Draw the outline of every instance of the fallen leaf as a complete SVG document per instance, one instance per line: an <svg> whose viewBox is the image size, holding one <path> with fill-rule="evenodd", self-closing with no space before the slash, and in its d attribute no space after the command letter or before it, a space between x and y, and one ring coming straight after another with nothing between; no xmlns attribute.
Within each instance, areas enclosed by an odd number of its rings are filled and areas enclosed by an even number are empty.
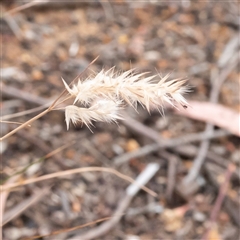
<svg viewBox="0 0 240 240"><path fill-rule="evenodd" d="M226 107L219 104L215 104L207 102L188 101L190 106L184 111L177 111L177 114L180 114L196 120L208 122L212 124L225 129L229 131L235 135L240 136L240 113L230 109Z"/></svg>

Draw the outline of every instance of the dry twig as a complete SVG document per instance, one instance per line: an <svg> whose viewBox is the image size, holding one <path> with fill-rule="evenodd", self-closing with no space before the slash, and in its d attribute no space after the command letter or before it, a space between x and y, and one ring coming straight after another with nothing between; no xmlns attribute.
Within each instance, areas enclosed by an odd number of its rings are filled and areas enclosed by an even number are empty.
<svg viewBox="0 0 240 240"><path fill-rule="evenodd" d="M50 1L48 0L40 0L42 1L37 0L33 0L29 2L17 7L13 9L8 11L6 14L13 14L17 12L21 11L36 5L46 3Z"/></svg>
<svg viewBox="0 0 240 240"><path fill-rule="evenodd" d="M40 200L44 197L45 197L45 195L49 193L49 187L46 187L42 189L38 191L37 191L30 197L24 200L15 206L11 209L6 212L5 213L3 217L2 226L9 222L10 221L18 216L28 208Z"/></svg>
<svg viewBox="0 0 240 240"><path fill-rule="evenodd" d="M52 232L49 234L33 236L30 238L26 238L20 240L25 240L40 239L42 238L51 236L55 235L59 235L59 234L68 232L77 230L79 229L88 227L95 224L103 222L112 218L113 217L107 217L99 219L98 220L87 223L79 226L73 227L67 229L63 229Z"/></svg>
<svg viewBox="0 0 240 240"><path fill-rule="evenodd" d="M172 195L175 187L176 181L176 175L178 162L180 161L178 157L177 156L166 151L161 151L161 156L162 156L168 160L168 169L167 182L166 197L170 203L172 200Z"/></svg>
<svg viewBox="0 0 240 240"><path fill-rule="evenodd" d="M158 150L162 148L168 148L186 144L192 142L221 137L225 136L230 135L230 133L223 130L217 130L210 134L205 132L188 134L183 137L180 137L168 140L163 141L160 143L156 143L147 145L135 151L129 152L116 157L113 159L114 163L114 164L119 165L124 163L132 159L133 158L141 157L150 153Z"/></svg>
<svg viewBox="0 0 240 240"><path fill-rule="evenodd" d="M207 229L205 234L202 239L203 240L208 240L208 235L211 230L211 229L216 221L218 215L225 197L225 196L227 193L228 188L232 174L235 170L236 168L233 164L229 164L228 168L225 174L225 180L221 186L219 192L218 196L214 205L211 212L210 217L210 222Z"/></svg>
<svg viewBox="0 0 240 240"><path fill-rule="evenodd" d="M212 83L213 81L212 89L210 95L210 102L213 103L217 103L218 101L219 96L221 87L224 82L233 69L237 66L238 61L238 53L237 53L229 64L221 73L219 77L215 75L213 71L212 73ZM207 153L209 148L210 142L209 140L205 140L201 142L200 148L198 154L195 159L194 158L193 164L189 172L185 177L182 183L187 187L190 183L196 179L206 158ZM206 133L212 134L214 130L214 125L210 124L212 123L207 123L205 130Z"/></svg>
<svg viewBox="0 0 240 240"><path fill-rule="evenodd" d="M158 170L160 166L158 164L150 163L152 164L148 164L144 171L138 176L136 180L135 180L137 184L132 184L126 189L126 193L125 197L121 200L117 208L117 209L110 220L84 234L77 235L69 239L70 240L78 239L85 240L95 239L101 236L102 236L112 229L120 220L130 203L133 198L138 192L140 190L139 186L144 186L155 174Z"/></svg>
<svg viewBox="0 0 240 240"><path fill-rule="evenodd" d="M53 178L59 178L68 175L77 174L75 173L92 172L104 172L111 173L129 182L134 183L135 183L134 179L123 174L114 169L99 167L87 167L83 168L72 169L64 171L63 171L50 174L41 176L36 178L33 178L22 181L18 183L10 183L6 185L1 186L1 190L0 192L8 190L8 191L12 189L13 188L26 185L28 184L37 182L50 179ZM146 187L137 185L142 189L147 192L151 195L155 197L157 194L151 190Z"/></svg>

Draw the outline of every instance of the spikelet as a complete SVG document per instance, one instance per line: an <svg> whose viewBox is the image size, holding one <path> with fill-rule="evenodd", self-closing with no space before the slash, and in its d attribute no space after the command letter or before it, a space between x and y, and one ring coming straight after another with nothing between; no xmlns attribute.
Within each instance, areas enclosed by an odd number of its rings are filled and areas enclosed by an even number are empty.
<svg viewBox="0 0 240 240"><path fill-rule="evenodd" d="M69 128L70 122L71 122L75 125L79 122L81 122L85 124L89 129L92 124L92 121L113 122L114 122L119 119L122 119L118 114L120 107L121 102L115 102L107 100L100 100L95 104L93 105L89 108L81 108L77 106L73 105L70 105L65 108L65 117L67 128L68 130Z"/></svg>
<svg viewBox="0 0 240 240"><path fill-rule="evenodd" d="M80 120L88 126L90 126L92 121L106 121L119 119L119 117L116 113L119 102L124 101L136 109L138 102L150 112L151 109L160 109L163 107L164 101L174 106L178 103L184 106L189 105L183 96L184 93L188 92L188 88L184 86L186 80L177 79L169 81L167 81L169 75L162 78L157 82L153 81L156 76L150 76L146 77L147 73L136 74L131 70L121 73L115 73L113 68L107 71L102 70L93 78L89 78L84 81L79 80L76 84L71 87L70 88L64 80L63 81L66 89L72 98L74 98L74 104L80 104L86 106L88 106L99 99L105 99L107 108L103 110L95 105L89 108L79 108L74 105L66 107L66 119L67 127L69 127L70 119L74 124ZM101 115L99 111L105 111L105 118ZM111 116L110 110L113 110L115 104L116 108Z"/></svg>

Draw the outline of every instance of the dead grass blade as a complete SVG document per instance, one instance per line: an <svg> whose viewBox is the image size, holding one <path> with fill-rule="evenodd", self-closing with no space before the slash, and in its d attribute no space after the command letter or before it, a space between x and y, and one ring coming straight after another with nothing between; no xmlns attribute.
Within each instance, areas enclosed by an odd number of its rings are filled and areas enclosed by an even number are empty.
<svg viewBox="0 0 240 240"><path fill-rule="evenodd" d="M86 227L102 222L106 221L112 218L113 217L104 217L106 218L102 218L95 221L90 222L85 224L70 228L66 229L58 230L46 235L43 235L33 236L30 238L23 238L20 240L26 240L39 239L41 238L55 235L68 232L72 231Z"/></svg>
<svg viewBox="0 0 240 240"><path fill-rule="evenodd" d="M33 183L50 179L55 178L59 178L64 176L78 173L89 172L104 172L111 173L131 183L135 183L137 186L138 184L134 182L136 181L130 177L123 174L114 169L107 168L101 167L84 167L86 168L69 169L71 170L62 171L46 175L38 177L25 180L18 183L14 183L6 185L1 186L1 191L6 191L6 190L10 191L13 188L17 187L22 186ZM144 186L139 186L141 189L153 196L156 197L157 195L155 192Z"/></svg>
<svg viewBox="0 0 240 240"><path fill-rule="evenodd" d="M1 118L2 122L3 120L7 120L18 117L27 115L28 114L29 114L42 110L50 105L48 104L47 104L31 109L20 112L7 115L2 116Z"/></svg>

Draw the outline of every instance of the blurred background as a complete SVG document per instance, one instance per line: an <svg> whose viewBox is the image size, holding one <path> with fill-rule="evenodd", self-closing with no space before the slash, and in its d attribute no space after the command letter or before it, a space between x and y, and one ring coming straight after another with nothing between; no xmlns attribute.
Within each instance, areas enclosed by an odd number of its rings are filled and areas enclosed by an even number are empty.
<svg viewBox="0 0 240 240"><path fill-rule="evenodd" d="M62 77L69 83L79 74L86 69L91 61L99 56L97 60L83 76L114 67L121 72L135 67L137 72L148 72L164 76L171 72L170 79L187 78L192 91L186 96L191 106L200 116L187 114L183 108L177 113L172 109L166 108L163 116L157 112L150 114L140 108L138 113L131 109L125 111L126 121L121 121L117 124L96 123L92 134L86 126L71 127L67 132L63 112L54 111L46 115L2 142L1 149L2 156L1 184L19 183L18 187L8 192L1 192L3 231L3 239L31 239L35 236L39 239L114 239L142 240L165 239L239 239L239 199L240 195L239 178L240 151L238 129L228 131L233 125L239 127L239 89L239 70L238 66L239 46L239 4L235 1L216 2L208 1L177 1L173 2L151 1L140 2L128 1L15 1L1 1L1 87L2 91L1 116L7 116L41 106L50 102L63 91ZM77 229L69 229L113 215L127 196L126 189L130 183L109 173L95 172L87 172L80 174L71 174L21 186L22 181L53 173L61 173L70 169L94 166L112 168L134 179L142 172L149 163L157 163L161 167L146 186L156 193L158 197L154 197L142 190L137 193L119 214L123 214L115 223L112 218L104 220L112 226L99 234L97 230L104 222ZM23 123L41 111L12 118L6 117L1 119ZM18 125L1 123L1 133L2 137ZM161 149L156 147L143 153L142 148L153 146L156 142L166 144ZM225 109L216 114L212 102ZM196 103L204 103L201 109L194 107ZM206 133L212 140L203 140ZM83 234L97 234L87 238ZM133 151L139 155L132 156ZM219 119L224 123L218 124Z"/></svg>

